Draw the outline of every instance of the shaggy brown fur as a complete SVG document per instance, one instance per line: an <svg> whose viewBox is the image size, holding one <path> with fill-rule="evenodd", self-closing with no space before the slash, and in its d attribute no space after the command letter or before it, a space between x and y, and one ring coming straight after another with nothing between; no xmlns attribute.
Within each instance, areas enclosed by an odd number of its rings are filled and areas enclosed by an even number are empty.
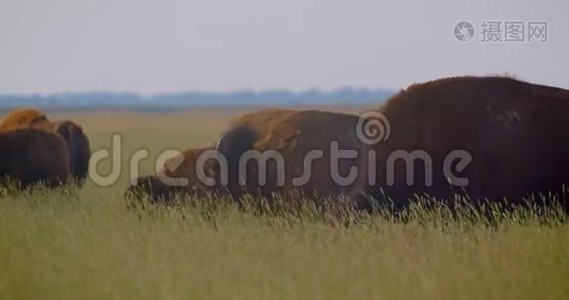
<svg viewBox="0 0 569 300"><path fill-rule="evenodd" d="M70 176L68 151L64 141L57 135L50 131L33 128L22 128L18 129L10 130L0 132L0 176L3 180L8 179L17 181L23 188L32 184L42 183L48 186L53 186L60 185L67 182Z"/></svg>
<svg viewBox="0 0 569 300"><path fill-rule="evenodd" d="M259 137L264 137L266 138L272 135L273 128L272 124L276 124L281 123L297 114L301 111L294 110L278 109L267 109L263 110L244 114L233 119L230 123L229 129L241 126L245 126L254 129L256 133ZM261 142L260 140L256 142Z"/></svg>
<svg viewBox="0 0 569 300"><path fill-rule="evenodd" d="M71 121L51 121L39 110L31 108L27 108L13 111L7 116L0 127L3 130L9 129L31 127L37 127L54 131L62 137L66 143L69 151L70 167L73 178L80 183L84 182L88 174L88 166L91 152L88 138L79 125Z"/></svg>
<svg viewBox="0 0 569 300"><path fill-rule="evenodd" d="M342 196L349 190L350 186L343 186L333 180L331 173L331 144L336 140L339 149L359 151L362 147L356 135L358 116L331 112L313 111L268 110L244 115L233 122L233 127L225 133L218 144L218 149L228 158L229 172L229 190L236 199L240 198L244 192L270 199L275 193L287 199L296 198L310 198L319 199ZM275 150L283 157L285 164L285 176L284 185L277 184L278 167L274 160L268 160L267 165L267 180L265 185L260 184L258 180L259 165L253 162L247 163L246 184L238 181L239 158L246 150L257 150L261 152ZM311 173L307 182L293 182L294 179L304 175L304 166L310 164L304 160L307 154L314 150L321 150L323 157L312 160L310 169ZM357 161L353 159L340 159L338 169L340 175L345 176L349 174L350 167L355 165Z"/></svg>
<svg viewBox="0 0 569 300"><path fill-rule="evenodd" d="M370 196L381 202L387 196L398 206L405 206L414 195L427 195L448 199L463 192L473 199L487 198L491 201L500 201L504 197L508 198L508 203L522 203L522 197L532 193L560 192L563 185L569 184L569 140L566 135L569 124L569 91L562 89L523 82L509 78L493 77L462 77L444 79L411 86L391 98L379 110L389 119L392 134L386 142L379 143L368 148L377 152L377 184L370 188L363 178L358 182L355 193ZM426 186L423 162L415 162L414 184L407 186L405 165L402 160L395 163L394 186L386 185L387 174L386 163L389 155L398 150L424 150L431 156L433 168L433 186ZM463 189L452 185L444 176L443 165L446 155L454 150L464 150L470 153L473 159L461 173L452 167L454 175L467 178L470 183ZM367 165L367 161L361 160L361 167Z"/></svg>
<svg viewBox="0 0 569 300"><path fill-rule="evenodd" d="M199 156L206 150L214 150L213 146L208 148L192 149L185 150L181 155L168 159L165 163L161 171L156 174L148 176L140 176L129 188L127 193L137 193L141 192L150 196L151 202L169 202L175 195L190 196L211 196L220 195L216 188L207 186L199 180L196 165ZM203 173L213 178L219 167L215 160L207 160L204 165Z"/></svg>
<svg viewBox="0 0 569 300"><path fill-rule="evenodd" d="M26 127L34 125L42 126L49 122L46 116L40 111L36 109L30 108L26 108L13 111L8 114L0 126L0 130L5 130Z"/></svg>
<svg viewBox="0 0 569 300"><path fill-rule="evenodd" d="M56 121L51 123L52 128L61 136L68 146L71 173L74 179L80 183L84 182L88 174L88 170L90 155L91 157L90 144L88 138L80 126L73 122L69 121Z"/></svg>

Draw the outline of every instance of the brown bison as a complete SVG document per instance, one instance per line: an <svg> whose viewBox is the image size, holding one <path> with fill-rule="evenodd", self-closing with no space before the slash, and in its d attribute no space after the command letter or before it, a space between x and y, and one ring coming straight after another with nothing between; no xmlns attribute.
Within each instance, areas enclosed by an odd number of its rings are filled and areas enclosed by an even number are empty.
<svg viewBox="0 0 569 300"><path fill-rule="evenodd" d="M211 186L206 184L199 178L200 174L197 167L198 159L204 152L209 150L214 151L213 146L208 148L192 149L185 150L178 156L168 159L161 170L156 174L137 178L128 189L127 193L142 193L148 195L152 202L168 202L178 195L187 196L220 196L222 191L217 190L217 186ZM215 173L219 168L216 160L205 159L201 169L204 175L210 177L215 178Z"/></svg>
<svg viewBox="0 0 569 300"><path fill-rule="evenodd" d="M310 110L306 111L270 110L245 115L232 122L232 126L220 139L217 148L228 161L228 176L227 189L237 200L245 193L270 199L275 195L279 195L285 199L315 199L340 198L351 190L353 184L361 175L353 169L362 148L357 132L358 117L354 115Z"/></svg>
<svg viewBox="0 0 569 300"><path fill-rule="evenodd" d="M61 137L50 131L36 128L21 128L7 131L0 131L0 176L3 180L8 179L13 180L23 187L40 183L50 186L55 186L63 184L67 182L70 176L69 161L69 155L66 144Z"/></svg>
<svg viewBox="0 0 569 300"><path fill-rule="evenodd" d="M36 109L28 108L13 111L8 115L0 126L0 130L5 130L26 127L36 127L55 131L63 138L67 145L69 151L70 167L73 178L79 182L83 182L86 178L88 174L88 168L90 156L91 155L89 141L87 137L80 126L73 122L69 121L51 121L40 111Z"/></svg>
<svg viewBox="0 0 569 300"><path fill-rule="evenodd" d="M342 182L341 177L336 183L330 172L331 166L338 170L338 176L360 176L349 167L356 164L355 157L334 159L331 152L335 142L338 150L350 150L356 153L361 147L356 135L357 116L329 112L282 110L265 110L257 112L248 113L233 120L229 129L224 133L217 146L217 154L223 157L212 155L213 148L194 149L186 150L181 156L168 160L159 174L138 178L129 190L141 190L150 194L152 200L167 199L176 194L191 195L230 196L239 201L245 193L258 197L271 198L278 193L286 198L297 197L315 198L340 196L346 194L350 185ZM250 160L244 161L244 172L240 178L240 158L248 153L259 154L251 156ZM199 177L198 170L214 181L207 183ZM204 160L203 169L197 170L197 162L200 155ZM259 181L259 175L266 172L265 182ZM209 157L201 156L209 149ZM228 163L223 168L223 161Z"/></svg>
<svg viewBox="0 0 569 300"><path fill-rule="evenodd" d="M506 199L508 204L519 204L528 200L525 196L551 192L562 195L564 185L569 183L569 140L566 132L569 127L569 90L528 83L509 78L495 77L460 77L444 79L413 85L390 98L378 111L388 120L391 130L387 140L364 147L366 152L373 151L376 161L374 171L360 177L352 195L362 203L368 200L377 203L389 198L398 207L405 206L417 195L427 195L451 200L456 194L469 196L471 200L484 199L494 202ZM371 162L360 156L360 169L366 168ZM568 208L566 200L561 198L562 205Z"/></svg>
<svg viewBox="0 0 569 300"><path fill-rule="evenodd" d="M80 183L84 182L88 175L88 171L90 156L91 156L90 145L88 138L80 126L73 122L65 120L67 121L57 121L51 122L52 129L60 135L66 143L69 153L70 167L73 178Z"/></svg>
<svg viewBox="0 0 569 300"><path fill-rule="evenodd" d="M214 185L206 185L198 176L196 166L198 158L206 151L211 150L215 150L215 147L205 147L207 148L189 149L185 150L181 155L172 158L166 161L161 171L156 174L140 177L135 180L128 189L127 193L142 193L150 196L150 200L154 202L167 202L176 195L193 196L226 196L230 195L228 187L220 183L220 165L216 159L209 159L204 162L203 174L215 180ZM292 110L267 110L262 112L246 114L231 121L231 127L246 125L258 129L264 133L269 128L268 124L296 112Z"/></svg>

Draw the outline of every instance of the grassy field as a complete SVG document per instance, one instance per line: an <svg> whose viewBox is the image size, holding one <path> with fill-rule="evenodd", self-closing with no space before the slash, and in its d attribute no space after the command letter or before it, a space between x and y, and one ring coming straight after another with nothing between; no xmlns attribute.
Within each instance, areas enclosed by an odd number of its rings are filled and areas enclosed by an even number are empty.
<svg viewBox="0 0 569 300"><path fill-rule="evenodd" d="M452 218L443 212L412 211L407 223L388 217L361 215L345 226L334 225L322 217L308 213L296 215L270 214L260 215L228 205L213 208L205 204L192 207L169 208L161 207L148 210L127 210L123 195L129 180L128 158L135 150L148 149L152 156L142 164L143 173L151 172L154 158L163 150L203 146L214 142L230 118L240 111L216 111L201 110L167 115L146 115L122 113L79 113L71 115L55 115L51 118L71 118L81 123L91 139L93 150L109 148L113 132L121 135L123 144L122 164L125 168L118 182L108 187L100 187L89 181L82 190L36 191L16 195L3 193L0 197L0 299L569 299L569 225L565 216L552 211L536 218L532 212L525 211L496 219L490 226L484 218ZM100 167L103 172L111 165L106 162Z"/></svg>

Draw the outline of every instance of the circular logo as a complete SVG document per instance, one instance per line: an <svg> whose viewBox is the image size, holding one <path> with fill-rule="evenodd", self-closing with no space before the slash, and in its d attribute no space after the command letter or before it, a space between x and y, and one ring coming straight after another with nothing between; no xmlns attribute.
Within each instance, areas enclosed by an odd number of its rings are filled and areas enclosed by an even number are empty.
<svg viewBox="0 0 569 300"><path fill-rule="evenodd" d="M462 22L457 23L454 28L454 33L456 40L464 42L469 41L473 38L474 34L474 29L473 25L469 22L465 21L460 21Z"/></svg>
<svg viewBox="0 0 569 300"><path fill-rule="evenodd" d="M358 139L365 144L370 145L385 141L388 139L391 132L391 127L387 117L378 111L368 111L361 115L358 120L356 131Z"/></svg>

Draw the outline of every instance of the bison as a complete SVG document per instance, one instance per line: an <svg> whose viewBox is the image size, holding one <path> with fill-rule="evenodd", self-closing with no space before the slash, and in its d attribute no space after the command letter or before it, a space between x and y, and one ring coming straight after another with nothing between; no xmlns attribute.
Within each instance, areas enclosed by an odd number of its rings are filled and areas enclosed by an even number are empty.
<svg viewBox="0 0 569 300"><path fill-rule="evenodd" d="M141 176L134 181L127 190L127 194L137 193L141 193L149 195L152 202L169 202L175 195L196 196L232 196L227 185L221 184L220 165L218 161L214 159L209 159L204 163L203 174L215 180L214 185L207 185L198 177L198 173L196 168L197 160L204 152L209 150L213 151L216 147L209 147L194 149L187 149L180 155L167 160L162 169L156 174L145 176ZM252 127L264 133L269 128L268 124L296 112L293 110L266 110L259 113L254 113L246 114L230 121L230 128L243 125ZM248 150L252 145L247 145Z"/></svg>
<svg viewBox="0 0 569 300"><path fill-rule="evenodd" d="M245 194L271 199L278 194L286 199L299 198L315 198L338 197L346 194L351 185L342 183L341 176L360 176L349 168L356 163L355 157L336 159L332 156L332 151L339 152L343 150L357 151L362 148L356 136L357 116L338 113L315 111L275 110L262 110L262 111L245 114L233 120L229 128L222 136L217 145L217 152L213 155L212 148L194 149L186 150L181 156L170 159L166 162L162 171L155 175L139 177L128 190L141 190L151 194L151 200L168 199L175 194L191 195L228 196L240 202ZM210 152L202 170L197 169L197 160L208 149ZM252 153L251 160L244 161L243 174L239 174L241 158ZM336 168L339 179L337 183L330 172L331 167ZM214 180L209 184L199 177L198 171L202 172L204 176ZM264 182L259 181L259 172L265 173ZM223 162L227 163L224 169Z"/></svg>
<svg viewBox="0 0 569 300"><path fill-rule="evenodd" d="M0 176L3 180L8 179L16 181L20 187L26 187L31 185L40 183L50 187L62 185L66 183L70 176L69 159L69 155L67 147L63 139L53 132L37 128L21 128L17 129L0 131Z"/></svg>
<svg viewBox="0 0 569 300"><path fill-rule="evenodd" d="M199 178L200 174L197 170L198 158L205 152L209 150L213 151L215 147L205 147L207 148L191 149L185 150L178 156L168 159L161 170L157 174L138 177L131 185L127 191L127 194L137 194L142 193L148 195L151 202L168 202L179 195L186 196L221 196L224 190L218 190L215 185L211 186L206 184ZM206 159L201 169L204 175L215 178L215 172L220 169L216 160Z"/></svg>
<svg viewBox="0 0 569 300"><path fill-rule="evenodd" d="M40 110L30 108L16 110L8 114L3 122L0 126L0 130L5 130L26 127L37 127L52 130L61 136L66 143L69 153L69 163L72 175L75 180L80 183L84 182L88 174L88 166L91 153L90 149L89 140L79 125L71 121L50 121Z"/></svg>
<svg viewBox="0 0 569 300"><path fill-rule="evenodd" d="M512 204L523 204L529 200L528 196L550 193L564 195L563 186L569 183L569 142L566 131L569 126L569 90L529 83L506 77L455 77L413 85L393 96L375 111L386 118L391 131L387 140L364 146L365 153L373 153L374 163L360 156L359 168L363 169L374 166L373 170L358 180L351 195L360 203L376 204L389 199L397 207L405 207L417 196L429 196L445 200L455 199L456 195L462 195L474 202L480 200ZM566 199L561 198L562 204L567 209Z"/></svg>
<svg viewBox="0 0 569 300"><path fill-rule="evenodd" d="M324 199L341 198L350 192L361 174L352 170L363 147L357 133L358 116L340 113L311 110L302 111L280 110L268 110L244 115L232 122L232 126L219 140L217 148L228 161L228 180L227 189L235 199L240 199L245 193L271 200L277 195L285 200L290 199L313 199L320 202Z"/></svg>

